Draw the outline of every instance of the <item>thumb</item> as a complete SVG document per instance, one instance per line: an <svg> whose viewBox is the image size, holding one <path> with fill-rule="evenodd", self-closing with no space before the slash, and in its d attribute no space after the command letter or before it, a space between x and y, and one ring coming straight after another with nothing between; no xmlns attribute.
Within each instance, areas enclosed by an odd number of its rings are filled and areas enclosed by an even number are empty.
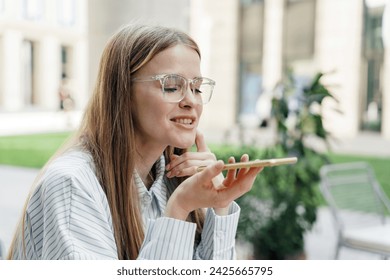
<svg viewBox="0 0 390 280"><path fill-rule="evenodd" d="M203 170L198 173L197 175L200 181L207 182L205 181L210 181L221 173L224 165L224 163L222 160L218 160L218 161L208 166Z"/></svg>
<svg viewBox="0 0 390 280"><path fill-rule="evenodd" d="M203 134L199 131L197 131L196 135L195 142L197 149L198 152L208 152L209 150L209 149L206 144L205 141Z"/></svg>

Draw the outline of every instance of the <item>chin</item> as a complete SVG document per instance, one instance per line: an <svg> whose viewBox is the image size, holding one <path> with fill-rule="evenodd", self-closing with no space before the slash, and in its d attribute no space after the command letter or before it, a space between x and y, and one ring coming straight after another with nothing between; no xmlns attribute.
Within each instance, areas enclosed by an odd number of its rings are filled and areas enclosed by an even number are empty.
<svg viewBox="0 0 390 280"><path fill-rule="evenodd" d="M173 146L181 149L185 149L189 148L195 144L195 134L193 137L184 139L180 139L180 141L175 141L175 144L171 146Z"/></svg>
<svg viewBox="0 0 390 280"><path fill-rule="evenodd" d="M194 145L195 141L192 142L188 144L182 144L174 145L174 147L181 149L186 149L190 148Z"/></svg>

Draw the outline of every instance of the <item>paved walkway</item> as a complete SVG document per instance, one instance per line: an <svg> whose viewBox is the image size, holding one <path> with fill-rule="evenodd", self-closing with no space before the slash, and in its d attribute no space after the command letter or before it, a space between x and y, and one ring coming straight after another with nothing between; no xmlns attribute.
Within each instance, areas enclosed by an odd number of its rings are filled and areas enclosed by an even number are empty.
<svg viewBox="0 0 390 280"><path fill-rule="evenodd" d="M6 166L0 165L0 239L4 248L2 253L4 255L11 242L13 233L16 227L17 222L21 214L25 200L28 194L33 181L39 171L35 169Z"/></svg>

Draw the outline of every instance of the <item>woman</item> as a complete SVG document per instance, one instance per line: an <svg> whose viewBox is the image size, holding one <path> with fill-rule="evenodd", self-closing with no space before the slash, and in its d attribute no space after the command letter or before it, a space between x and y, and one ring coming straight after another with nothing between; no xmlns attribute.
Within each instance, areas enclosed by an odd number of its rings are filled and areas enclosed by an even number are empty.
<svg viewBox="0 0 390 280"><path fill-rule="evenodd" d="M187 34L167 28L132 25L125 27L112 37L103 53L97 83L84 117L80 129L71 146L48 163L27 203L23 218L10 251L10 259L229 259L234 258L234 242L240 207L233 200L249 191L260 168L243 169L238 172L228 171L226 178L220 177L223 165L208 149L202 136L197 129L203 106L211 97L214 81L200 76L200 53L197 45ZM197 166L208 166L203 171L197 172ZM198 151L187 151L195 143ZM248 156L244 155L241 160L248 161Z"/></svg>

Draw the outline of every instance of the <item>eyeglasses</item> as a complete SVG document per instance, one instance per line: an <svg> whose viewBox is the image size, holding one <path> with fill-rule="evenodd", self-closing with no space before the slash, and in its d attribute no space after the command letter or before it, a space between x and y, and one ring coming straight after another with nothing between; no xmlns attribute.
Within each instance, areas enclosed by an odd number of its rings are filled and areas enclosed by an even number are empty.
<svg viewBox="0 0 390 280"><path fill-rule="evenodd" d="M144 78L133 78L132 81L136 82L159 81L162 87L163 97L165 102L173 103L177 103L184 99L187 91L188 85L190 85L190 88L198 104L205 104L209 102L211 98L215 84L215 81L208 78L198 77L194 79L187 79L177 74L162 74Z"/></svg>

